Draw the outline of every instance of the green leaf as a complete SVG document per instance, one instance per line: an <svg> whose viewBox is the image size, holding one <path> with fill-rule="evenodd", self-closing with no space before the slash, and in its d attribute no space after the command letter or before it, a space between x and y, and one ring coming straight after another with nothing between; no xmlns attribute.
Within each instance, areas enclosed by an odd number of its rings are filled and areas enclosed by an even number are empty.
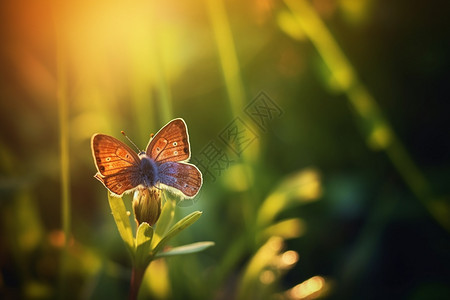
<svg viewBox="0 0 450 300"><path fill-rule="evenodd" d="M173 225L171 229L165 234L161 240L153 250L153 254L157 254L168 241L180 232L186 228L191 225L197 220L199 219L202 214L203 213L199 211L195 211Z"/></svg>
<svg viewBox="0 0 450 300"><path fill-rule="evenodd" d="M173 220L175 212L175 202L166 195L166 191L162 193L164 200L164 202L161 214L159 218L159 219L155 225L155 230L154 234L155 236L152 241L153 247L160 241L162 237L167 231Z"/></svg>
<svg viewBox="0 0 450 300"><path fill-rule="evenodd" d="M139 269L145 268L151 260L151 243L153 235L153 229L148 223L144 222L140 224L137 230L136 239L135 267Z"/></svg>
<svg viewBox="0 0 450 300"><path fill-rule="evenodd" d="M306 203L317 200L320 196L322 192L321 181L319 172L312 168L307 168L286 177L278 184L276 189L264 200L259 209L257 215L257 225L261 228L265 227L271 224L281 212L286 210L295 205Z"/></svg>
<svg viewBox="0 0 450 300"><path fill-rule="evenodd" d="M269 267L274 270L273 275L279 274L281 270L280 264L275 262L281 262L281 253L284 241L281 237L271 237L266 243L259 248L247 264L245 269L239 282L236 299L251 299L254 294L254 288L261 287L260 274Z"/></svg>
<svg viewBox="0 0 450 300"><path fill-rule="evenodd" d="M122 198L112 196L108 191L108 199L112 213L121 237L130 253L133 259L135 251L134 239L131 226L129 217Z"/></svg>
<svg viewBox="0 0 450 300"><path fill-rule="evenodd" d="M183 255L199 252L204 250L215 245L215 243L210 241L206 241L204 242L199 242L185 245L177 247L175 247L167 251L166 251L156 254L155 258L168 257L170 256Z"/></svg>
<svg viewBox="0 0 450 300"><path fill-rule="evenodd" d="M298 218L294 218L290 219L286 219L278 222L268 227L263 230L258 234L257 239L264 242L272 236L277 236L281 237L285 239L289 239L296 238L304 234L306 226L302 220Z"/></svg>

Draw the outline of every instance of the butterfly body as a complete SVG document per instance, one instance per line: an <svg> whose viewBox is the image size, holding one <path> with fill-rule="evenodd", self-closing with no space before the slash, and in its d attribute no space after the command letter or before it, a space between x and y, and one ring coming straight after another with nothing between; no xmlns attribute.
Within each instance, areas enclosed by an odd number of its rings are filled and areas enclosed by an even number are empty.
<svg viewBox="0 0 450 300"><path fill-rule="evenodd" d="M159 180L159 170L158 172L159 167L155 161L144 153L144 154L139 155L140 161L139 167L140 173L141 183L143 186L148 188L156 185L156 184Z"/></svg>
<svg viewBox="0 0 450 300"><path fill-rule="evenodd" d="M190 157L190 149L186 124L183 119L174 119L162 128L150 141L145 152L136 153L124 143L110 136L102 134L94 134L91 141L92 152L98 172L95 177L104 184L106 188L116 195L120 196L124 193L139 188L162 187L179 195L186 198L192 198L197 194L202 184L202 176L198 168L187 162Z"/></svg>

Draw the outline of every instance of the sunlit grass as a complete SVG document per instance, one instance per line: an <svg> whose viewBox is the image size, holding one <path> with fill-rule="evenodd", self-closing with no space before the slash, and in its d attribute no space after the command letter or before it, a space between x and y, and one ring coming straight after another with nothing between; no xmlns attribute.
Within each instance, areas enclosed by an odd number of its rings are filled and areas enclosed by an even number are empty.
<svg viewBox="0 0 450 300"><path fill-rule="evenodd" d="M69 101L67 93L67 83L66 54L61 37L62 32L58 32L57 49L57 93L60 137L59 138L60 145L61 183L61 209L62 227L64 234L64 245L61 256L60 273L60 292L59 296L62 300L67 293L68 267L67 268L68 262L69 240L71 237L71 208L70 185L70 177L69 140L70 133L69 130Z"/></svg>
<svg viewBox="0 0 450 300"><path fill-rule="evenodd" d="M297 285L288 291L286 293L287 299L313 299L320 298L325 293L327 288L327 284L324 278L320 276L315 276Z"/></svg>
<svg viewBox="0 0 450 300"><path fill-rule="evenodd" d="M245 96L245 92L240 73L240 68L233 37L230 27L225 6L222 0L205 0L206 5L210 19L215 40L217 44L217 49L219 56L228 96L231 106L232 115L238 115L246 104Z"/></svg>
<svg viewBox="0 0 450 300"><path fill-rule="evenodd" d="M33 15L34 3L18 4L12 19L20 18L21 22L11 22L11 40L5 39L6 51L15 55L2 57L12 65L4 89L5 132L0 143L0 166L2 170L1 186L2 240L8 242L0 258L0 299L5 288L14 298L64 298L68 295L84 299L123 298L127 294L133 263L145 264L149 248L161 250L144 273L140 299L315 299L353 283L348 278L358 278L379 261L375 258L385 250L383 240L391 224L417 217L421 212L409 198L414 194L442 225L449 227L449 208L444 196L436 201L431 186L440 184L425 176L408 152L396 132L370 90L371 82L363 83L352 63L353 57L342 50L354 46L351 35L366 31L358 25L372 23L376 1L262 1L241 3L216 0L177 2L99 1L65 2L55 10L56 33L46 33L44 9ZM131 195L116 199L121 211L120 219L132 222L116 227L103 188L91 176L96 172L88 146L92 133L100 132L119 138L121 129L142 149L147 144L150 134L175 117L184 117L188 121L193 159L202 152L202 146L213 140L234 161L214 179L204 175L203 196L180 208L174 201L166 201L157 226L135 226L132 214ZM258 90L266 90L283 109L283 114L262 132L244 111ZM258 135L254 142L237 156L219 138L219 132L237 116ZM159 244L176 221L197 209L204 212L198 222L169 243ZM326 111L321 108L346 106L325 101L345 96L364 138L353 134L346 107L340 111ZM212 243L193 243L204 236L218 245L201 254L191 254L193 250L207 249ZM349 31L341 48L332 33ZM402 206L400 216L395 215L397 201L409 201L410 207ZM309 70L320 60L320 76ZM6 87L16 76L25 82ZM396 173L400 174L407 185L397 183ZM5 4L5 16L15 5ZM391 66L381 66L375 72L385 72ZM186 259L171 256L180 253L190 255ZM336 265L342 265L337 275L333 274ZM392 82L393 91L399 92L397 83ZM326 88L316 83L324 78ZM341 187L342 177L351 176ZM337 176L338 188L331 183ZM11 127L7 122L18 119ZM340 137L348 143L339 144Z"/></svg>
<svg viewBox="0 0 450 300"><path fill-rule="evenodd" d="M435 218L446 228L450 231L450 208L440 200L433 198L429 183L408 153L397 136L375 100L363 83L359 80L353 67L319 16L307 1L284 0L292 12L298 24L314 45L329 69L340 90L347 95L350 103L355 110L358 122L363 130L369 146L376 150L384 150L411 190Z"/></svg>

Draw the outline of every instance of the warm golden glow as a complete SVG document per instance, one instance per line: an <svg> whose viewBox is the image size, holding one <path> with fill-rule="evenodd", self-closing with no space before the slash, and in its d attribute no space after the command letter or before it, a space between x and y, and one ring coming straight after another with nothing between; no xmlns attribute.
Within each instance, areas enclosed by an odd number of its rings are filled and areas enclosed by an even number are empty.
<svg viewBox="0 0 450 300"><path fill-rule="evenodd" d="M62 248L65 244L65 236L63 231L61 230L52 230L48 235L48 239L51 246L58 248Z"/></svg>
<svg viewBox="0 0 450 300"><path fill-rule="evenodd" d="M266 270L261 273L259 278L261 282L262 283L267 285L272 283L275 279L276 278L274 272L271 270Z"/></svg>
<svg viewBox="0 0 450 300"><path fill-rule="evenodd" d="M259 222L264 223L262 222L267 222L273 218L285 205L286 199L286 195L280 192L274 192L267 197L259 211Z"/></svg>
<svg viewBox="0 0 450 300"><path fill-rule="evenodd" d="M355 24L367 21L372 3L374 1L368 0L340 0L340 8L347 20Z"/></svg>
<svg viewBox="0 0 450 300"><path fill-rule="evenodd" d="M245 271L241 281L240 288L238 292L239 296L236 298L247 299L253 292L248 289L252 284L256 280L265 284L268 284L274 280L275 280L276 274L267 272L276 272L272 269L276 270L279 259L279 253L284 245L284 240L279 237L271 237L266 243L259 248L250 261Z"/></svg>
<svg viewBox="0 0 450 300"><path fill-rule="evenodd" d="M293 38L297 40L302 40L306 39L305 33L304 32L301 27L300 27L292 14L286 10L283 10L278 13L277 18L278 24L281 29L282 30L287 34Z"/></svg>
<svg viewBox="0 0 450 300"><path fill-rule="evenodd" d="M286 209L289 205L296 204L296 202L306 202L318 200L322 193L322 188L320 174L315 168L308 168L289 176L281 182L276 190L266 198L261 207L258 214L258 223L262 225L271 221L284 209Z"/></svg>
<svg viewBox="0 0 450 300"><path fill-rule="evenodd" d="M269 227L264 230L263 235L265 237L275 236L279 236L285 239L295 238L299 237L303 235L305 231L305 225L303 221L297 218L293 219L289 219L281 221Z"/></svg>
<svg viewBox="0 0 450 300"><path fill-rule="evenodd" d="M147 289L146 294L150 293L154 298L161 299L170 299L170 284L168 272L168 267L165 260L160 259L153 261L147 269L144 278L142 285ZM153 274L157 274L157 276L153 276Z"/></svg>
<svg viewBox="0 0 450 300"><path fill-rule="evenodd" d="M196 299L272 299L272 292L285 299L310 299L324 296L338 278L315 276L335 273L336 262L332 259L351 256L347 234L335 235L330 243L322 243L323 229L334 223L330 231L348 233L345 217L353 214L383 218L383 202L372 192L383 185L382 198L411 198L444 227L450 228L448 194L435 190L409 154L408 145L424 148L414 152L425 169L431 170L427 163L439 164L445 150L433 147L446 138L437 128L446 111L433 108L433 98L441 96L446 57L440 7L418 5L405 7L395 1L345 0L163 1L82 0L54 1L4 0L1 5L0 62L4 74L0 81L3 134L0 143L1 228L0 259L6 270L0 272L0 290L13 298L63 298L67 291L82 298L95 298L104 292L122 296L127 293L132 268L141 270L154 258L142 286L141 298L168 299L180 297ZM104 133L145 151L151 133L178 116L187 120L190 141L183 150L204 175L200 196L184 200L170 193L163 192L165 209L138 219L154 226L137 228L133 222L137 214L131 202L132 194L113 200L92 176L97 172L89 141L95 133ZM152 183L159 189L164 182L182 188L190 174L174 162L146 171L136 158L121 160L119 175L109 177L118 184ZM352 230L355 242L368 241L372 247L359 247L362 256L374 259L363 261L352 275L369 270L383 241L366 230ZM306 260L312 270L292 283L294 267ZM214 240L218 246L194 255L205 240ZM377 160L383 165L374 168L372 149L387 152ZM397 135L388 117L396 118L396 106L404 109L393 124L402 129ZM328 245L324 255L305 256L312 249ZM424 123L409 127L411 113ZM406 134L420 127L416 143ZM382 174L403 178L404 182L383 179ZM192 227L197 211L205 211L205 215ZM321 198L326 187L326 203L311 203ZM120 136L121 129L128 133L133 143ZM373 199L373 205L364 205L359 199ZM443 173L432 172L439 184ZM360 285L372 284L369 276ZM379 106L375 95L384 97ZM194 215L177 223L193 211ZM411 274L411 283L419 281Z"/></svg>
<svg viewBox="0 0 450 300"><path fill-rule="evenodd" d="M296 196L301 199L310 201L315 200L320 196L322 192L321 185L320 176L317 170L313 169L307 169L299 173L295 178L297 182L298 187L296 190Z"/></svg>
<svg viewBox="0 0 450 300"><path fill-rule="evenodd" d="M282 248L284 245L284 240L280 237L273 237L271 238L270 238L266 245L267 245L267 248L270 248L271 252L270 250L271 253L275 252L279 252Z"/></svg>
<svg viewBox="0 0 450 300"><path fill-rule="evenodd" d="M315 276L303 282L292 288L289 292L290 297L293 299L304 299L308 297L309 297L309 299L317 298L312 295L320 291L324 287L325 281L322 276Z"/></svg>
<svg viewBox="0 0 450 300"><path fill-rule="evenodd" d="M299 256L297 252L292 250L291 250L284 252L281 257L281 261L287 266L291 266L298 262Z"/></svg>
<svg viewBox="0 0 450 300"><path fill-rule="evenodd" d="M49 242L53 247L60 248L64 247L66 238L64 231L60 230L54 230L50 232L47 237ZM69 245L72 246L75 244L75 241L73 237L71 237L68 242Z"/></svg>

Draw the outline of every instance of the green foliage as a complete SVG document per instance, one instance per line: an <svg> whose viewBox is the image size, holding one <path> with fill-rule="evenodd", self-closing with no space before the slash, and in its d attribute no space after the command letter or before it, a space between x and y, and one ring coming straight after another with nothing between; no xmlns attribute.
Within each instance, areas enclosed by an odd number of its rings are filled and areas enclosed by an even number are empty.
<svg viewBox="0 0 450 300"><path fill-rule="evenodd" d="M110 205L111 211L113 216L120 235L125 244L125 245L133 260L135 256L135 252L136 244L133 235L130 221L129 214L126 209L124 204L122 198L117 197L113 196L108 192L108 200Z"/></svg>
<svg viewBox="0 0 450 300"><path fill-rule="evenodd" d="M202 212L196 211L190 214L179 221L170 228L161 238L157 245L153 248L152 253L153 251L153 255L156 255L169 241L183 230L185 229L199 219L202 214Z"/></svg>
<svg viewBox="0 0 450 300"><path fill-rule="evenodd" d="M135 289L142 279L140 299L285 299L323 296L328 288L333 299L397 298L450 298L448 281L450 268L448 231L450 227L448 131L447 75L449 60L448 8L409 1L314 1L298 0L241 2L217 0L197 1L96 1L93 5L75 1L47 5L10 0L0 7L9 17L0 19L8 34L0 34L2 70L0 112L3 131L0 140L0 299L125 299L129 291L130 274L134 275ZM93 133L101 132L119 138L123 129L141 150L146 148L150 134L175 117L183 117L188 125L192 157L189 162L201 168L204 181L199 195L180 204L168 193L163 193L160 215L149 208L141 210L140 224L135 224L131 196L105 198L103 186L92 177L96 172L88 142ZM237 120L253 133L250 145L238 142L238 129L228 126ZM262 90L267 94L266 104L271 101L281 108L281 114L254 101Z"/></svg>
<svg viewBox="0 0 450 300"><path fill-rule="evenodd" d="M154 258L159 258L173 256L190 254L202 251L212 246L214 246L214 242L199 242L195 243L189 244L186 245L172 248L166 251L156 253Z"/></svg>
<svg viewBox="0 0 450 300"><path fill-rule="evenodd" d="M162 218L157 221L155 225L159 230L156 235L152 226L145 222L141 223L137 228L136 237L133 237L129 214L126 209L122 198L112 196L108 191L108 198L113 217L120 235L127 249L131 255L134 275L132 277L132 297L136 297L145 270L153 259L165 257L190 254L202 251L214 245L214 242L202 242L176 247L166 251L162 251L169 241L185 229L190 226L199 219L202 213L198 211L193 212L176 223L168 229L173 218L175 205L172 200L165 200L162 212Z"/></svg>
<svg viewBox="0 0 450 300"><path fill-rule="evenodd" d="M144 268L150 263L151 259L151 243L153 236L154 230L149 224L144 222L140 224L137 230L136 237L136 243L135 264L136 268Z"/></svg>

